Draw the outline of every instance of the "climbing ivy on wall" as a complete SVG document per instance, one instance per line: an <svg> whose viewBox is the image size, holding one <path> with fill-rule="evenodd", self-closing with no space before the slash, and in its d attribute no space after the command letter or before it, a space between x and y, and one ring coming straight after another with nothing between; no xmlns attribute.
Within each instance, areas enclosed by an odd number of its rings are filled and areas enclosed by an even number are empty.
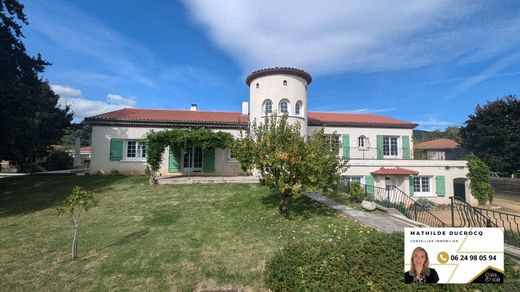
<svg viewBox="0 0 520 292"><path fill-rule="evenodd" d="M150 170L150 183L154 183L155 180L154 175L159 169L162 162L164 151L168 145L171 148L179 148L186 149L195 146L205 149L224 148L228 147L234 139L232 135L228 133L219 131L218 132L214 132L208 129L201 128L199 129L173 129L155 132L154 130L147 134L147 160Z"/></svg>

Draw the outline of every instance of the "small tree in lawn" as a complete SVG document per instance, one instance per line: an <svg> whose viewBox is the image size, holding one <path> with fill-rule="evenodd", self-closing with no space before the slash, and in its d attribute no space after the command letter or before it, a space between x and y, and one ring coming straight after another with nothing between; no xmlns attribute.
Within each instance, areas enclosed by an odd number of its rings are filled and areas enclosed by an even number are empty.
<svg viewBox="0 0 520 292"><path fill-rule="evenodd" d="M72 191L67 198L63 202L62 206L58 207L58 215L65 214L70 215L73 226L72 259L76 258L77 256L78 237L80 218L82 214L97 204L97 200L95 198L95 194L84 189L76 185L72 190Z"/></svg>
<svg viewBox="0 0 520 292"><path fill-rule="evenodd" d="M305 191L311 189L324 189L338 187L339 172L345 165L344 161L336 155L336 149L323 139L323 132L318 132L306 143L301 135L299 125L288 123L286 114L281 119L275 115L265 118L264 122L258 125L255 120L250 128L237 139L231 148L233 155L241 164L244 171L251 171L255 169L259 171L264 184L280 195L280 201L278 206L279 214L283 212L287 198L300 196Z"/></svg>
<svg viewBox="0 0 520 292"><path fill-rule="evenodd" d="M470 180L470 187L472 194L478 201L479 205L484 205L488 200L491 204L493 200L493 188L489 181L490 172L490 168L482 161L474 155L470 155L468 158L468 165L469 171L467 176Z"/></svg>

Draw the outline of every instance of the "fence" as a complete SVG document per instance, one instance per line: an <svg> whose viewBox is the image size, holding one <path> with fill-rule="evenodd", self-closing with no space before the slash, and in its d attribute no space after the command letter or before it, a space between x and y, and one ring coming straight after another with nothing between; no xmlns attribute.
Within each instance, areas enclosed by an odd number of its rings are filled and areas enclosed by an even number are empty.
<svg viewBox="0 0 520 292"><path fill-rule="evenodd" d="M394 208L400 211L405 216L418 222L435 227L446 227L447 224L430 212L427 207L412 198L398 188L394 186L389 187L385 189L385 188L367 185L363 185L365 193L374 195L375 201L389 208Z"/></svg>
<svg viewBox="0 0 520 292"><path fill-rule="evenodd" d="M450 197L451 201L451 225L454 227L500 227L504 229L504 239L506 243L520 247L520 216L514 214L493 210L472 206L465 202L454 197Z"/></svg>

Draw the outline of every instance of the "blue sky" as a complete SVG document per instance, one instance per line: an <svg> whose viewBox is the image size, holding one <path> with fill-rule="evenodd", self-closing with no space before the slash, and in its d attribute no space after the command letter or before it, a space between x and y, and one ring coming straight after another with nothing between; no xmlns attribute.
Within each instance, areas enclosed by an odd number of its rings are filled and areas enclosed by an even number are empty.
<svg viewBox="0 0 520 292"><path fill-rule="evenodd" d="M508 94L520 95L520 1L459 1L437 0L405 1L286 1L204 0L182 1L98 1L22 0L30 25L24 28L25 43L30 54L41 53L44 58L53 63L43 75L61 97L59 103L72 105L78 122L84 117L125 107L168 109L188 109L192 103L198 104L200 110L241 111L241 100L248 100L248 88L243 79L253 70L266 67L289 66L306 69L314 78L309 88L309 111L373 113L419 123L419 129L441 129L453 125L461 125L474 110L475 106Z"/></svg>

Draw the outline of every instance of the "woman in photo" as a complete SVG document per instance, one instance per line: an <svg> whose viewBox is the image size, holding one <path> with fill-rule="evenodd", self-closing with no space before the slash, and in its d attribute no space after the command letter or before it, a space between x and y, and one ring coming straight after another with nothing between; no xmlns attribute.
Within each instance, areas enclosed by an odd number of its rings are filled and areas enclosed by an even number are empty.
<svg viewBox="0 0 520 292"><path fill-rule="evenodd" d="M429 261L428 254L425 249L421 247L414 248L411 258L411 269L404 273L405 283L436 283L439 281L439 277L435 269L429 267Z"/></svg>

